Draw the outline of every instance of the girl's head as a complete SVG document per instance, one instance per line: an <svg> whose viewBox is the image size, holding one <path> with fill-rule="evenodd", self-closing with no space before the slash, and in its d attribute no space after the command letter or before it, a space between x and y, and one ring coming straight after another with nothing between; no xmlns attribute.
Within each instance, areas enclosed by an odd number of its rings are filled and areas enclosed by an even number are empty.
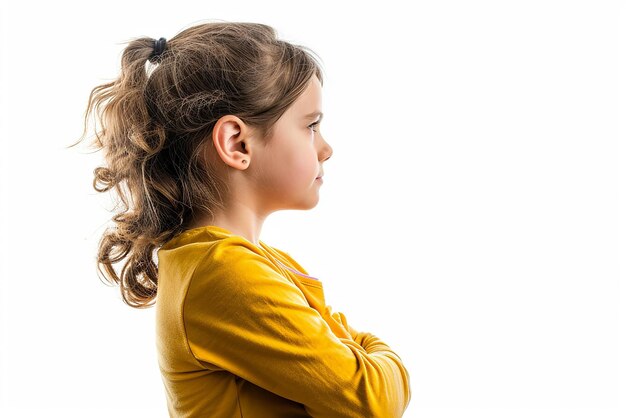
<svg viewBox="0 0 626 418"><path fill-rule="evenodd" d="M154 303L157 287L157 268L154 257L155 250L198 218L206 219L227 211L232 202L244 200L263 216L280 209L309 209L317 204L320 183L316 178L323 173L322 163L332 155L332 149L323 139L315 122L322 118L314 112L321 112L321 87L323 83L321 67L307 48L277 39L275 29L265 24L237 22L210 22L187 28L166 41L165 50L157 57L152 57L156 40L146 37L132 40L122 52L120 76L114 81L97 86L91 92L85 114L85 129L79 141L85 137L89 115L96 113L102 129L96 132L94 143L98 150L104 149L105 166L94 169L94 188L101 193L115 189L123 205L122 211L113 217L115 227L107 229L99 244L97 267L109 282L119 284L124 301L132 307L149 307ZM119 277L111 265L125 259L124 266Z"/></svg>

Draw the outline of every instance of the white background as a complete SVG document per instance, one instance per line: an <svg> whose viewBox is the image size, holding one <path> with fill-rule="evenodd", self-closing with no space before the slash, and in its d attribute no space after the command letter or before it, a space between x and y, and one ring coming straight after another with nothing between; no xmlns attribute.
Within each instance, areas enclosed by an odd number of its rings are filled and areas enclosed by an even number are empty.
<svg viewBox="0 0 626 418"><path fill-rule="evenodd" d="M274 25L282 39L310 47L323 59L324 72L322 133L335 150L326 167L319 205L310 211L279 211L266 220L261 240L288 252L324 284L328 305L344 313L356 329L375 333L401 356L411 375L412 399L404 417L580 417L609 418L626 416L625 256L626 162L624 115L626 108L626 9L618 1L387 1L374 3L327 1L106 1L0 2L1 252L0 416L7 417L167 417L164 391L155 358L154 309L136 310L123 304L118 288L104 286L96 274L95 255L98 239L110 222L113 199L92 189L93 169L101 163L101 155L66 147L80 137L89 90L117 76L124 43L134 37L170 38L183 28L208 20L253 21Z"/></svg>

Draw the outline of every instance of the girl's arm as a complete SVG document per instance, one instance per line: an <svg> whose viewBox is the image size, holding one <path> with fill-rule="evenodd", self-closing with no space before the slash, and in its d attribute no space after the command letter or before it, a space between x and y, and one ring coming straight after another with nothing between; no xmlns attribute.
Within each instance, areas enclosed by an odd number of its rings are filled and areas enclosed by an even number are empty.
<svg viewBox="0 0 626 418"><path fill-rule="evenodd" d="M363 340L364 336L370 333L363 332L359 332L349 325L346 316L341 312L335 312L330 315L338 322L341 323L351 336L354 341L361 345ZM329 306L327 306L328 312L332 312L332 308Z"/></svg>
<svg viewBox="0 0 626 418"><path fill-rule="evenodd" d="M310 307L299 289L279 272L272 263L263 256L239 242L225 239L216 247L195 268L184 306L184 321L190 350L200 365L208 369L225 370L282 397L301 403L311 417L357 418L370 417L401 417L410 400L409 375L400 358L384 343L369 333L357 333L354 329L348 328L358 341L337 337L319 312Z"/></svg>

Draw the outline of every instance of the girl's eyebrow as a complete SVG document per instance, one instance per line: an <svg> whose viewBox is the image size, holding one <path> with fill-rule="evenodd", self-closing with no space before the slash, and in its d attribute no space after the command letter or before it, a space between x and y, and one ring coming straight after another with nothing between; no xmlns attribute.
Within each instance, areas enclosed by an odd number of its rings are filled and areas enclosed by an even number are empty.
<svg viewBox="0 0 626 418"><path fill-rule="evenodd" d="M321 121L323 117L323 112L319 111L315 111L311 113L304 116L306 117L303 118L308 119L318 115L320 116L320 118L319 120Z"/></svg>

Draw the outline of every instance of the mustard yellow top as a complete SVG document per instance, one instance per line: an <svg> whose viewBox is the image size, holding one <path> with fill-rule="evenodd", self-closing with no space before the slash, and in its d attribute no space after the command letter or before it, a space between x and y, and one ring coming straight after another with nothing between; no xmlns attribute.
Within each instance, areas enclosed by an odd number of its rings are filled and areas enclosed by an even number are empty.
<svg viewBox="0 0 626 418"><path fill-rule="evenodd" d="M259 241L259 246L218 226L204 226L187 230L170 240L158 250L158 289L156 301L156 348L170 416L193 418L292 418L305 417L328 418L393 418L402 416L411 398L409 375L400 358L389 346L371 333L357 331L349 325L344 314L326 306L322 282L312 276L285 252Z"/></svg>

